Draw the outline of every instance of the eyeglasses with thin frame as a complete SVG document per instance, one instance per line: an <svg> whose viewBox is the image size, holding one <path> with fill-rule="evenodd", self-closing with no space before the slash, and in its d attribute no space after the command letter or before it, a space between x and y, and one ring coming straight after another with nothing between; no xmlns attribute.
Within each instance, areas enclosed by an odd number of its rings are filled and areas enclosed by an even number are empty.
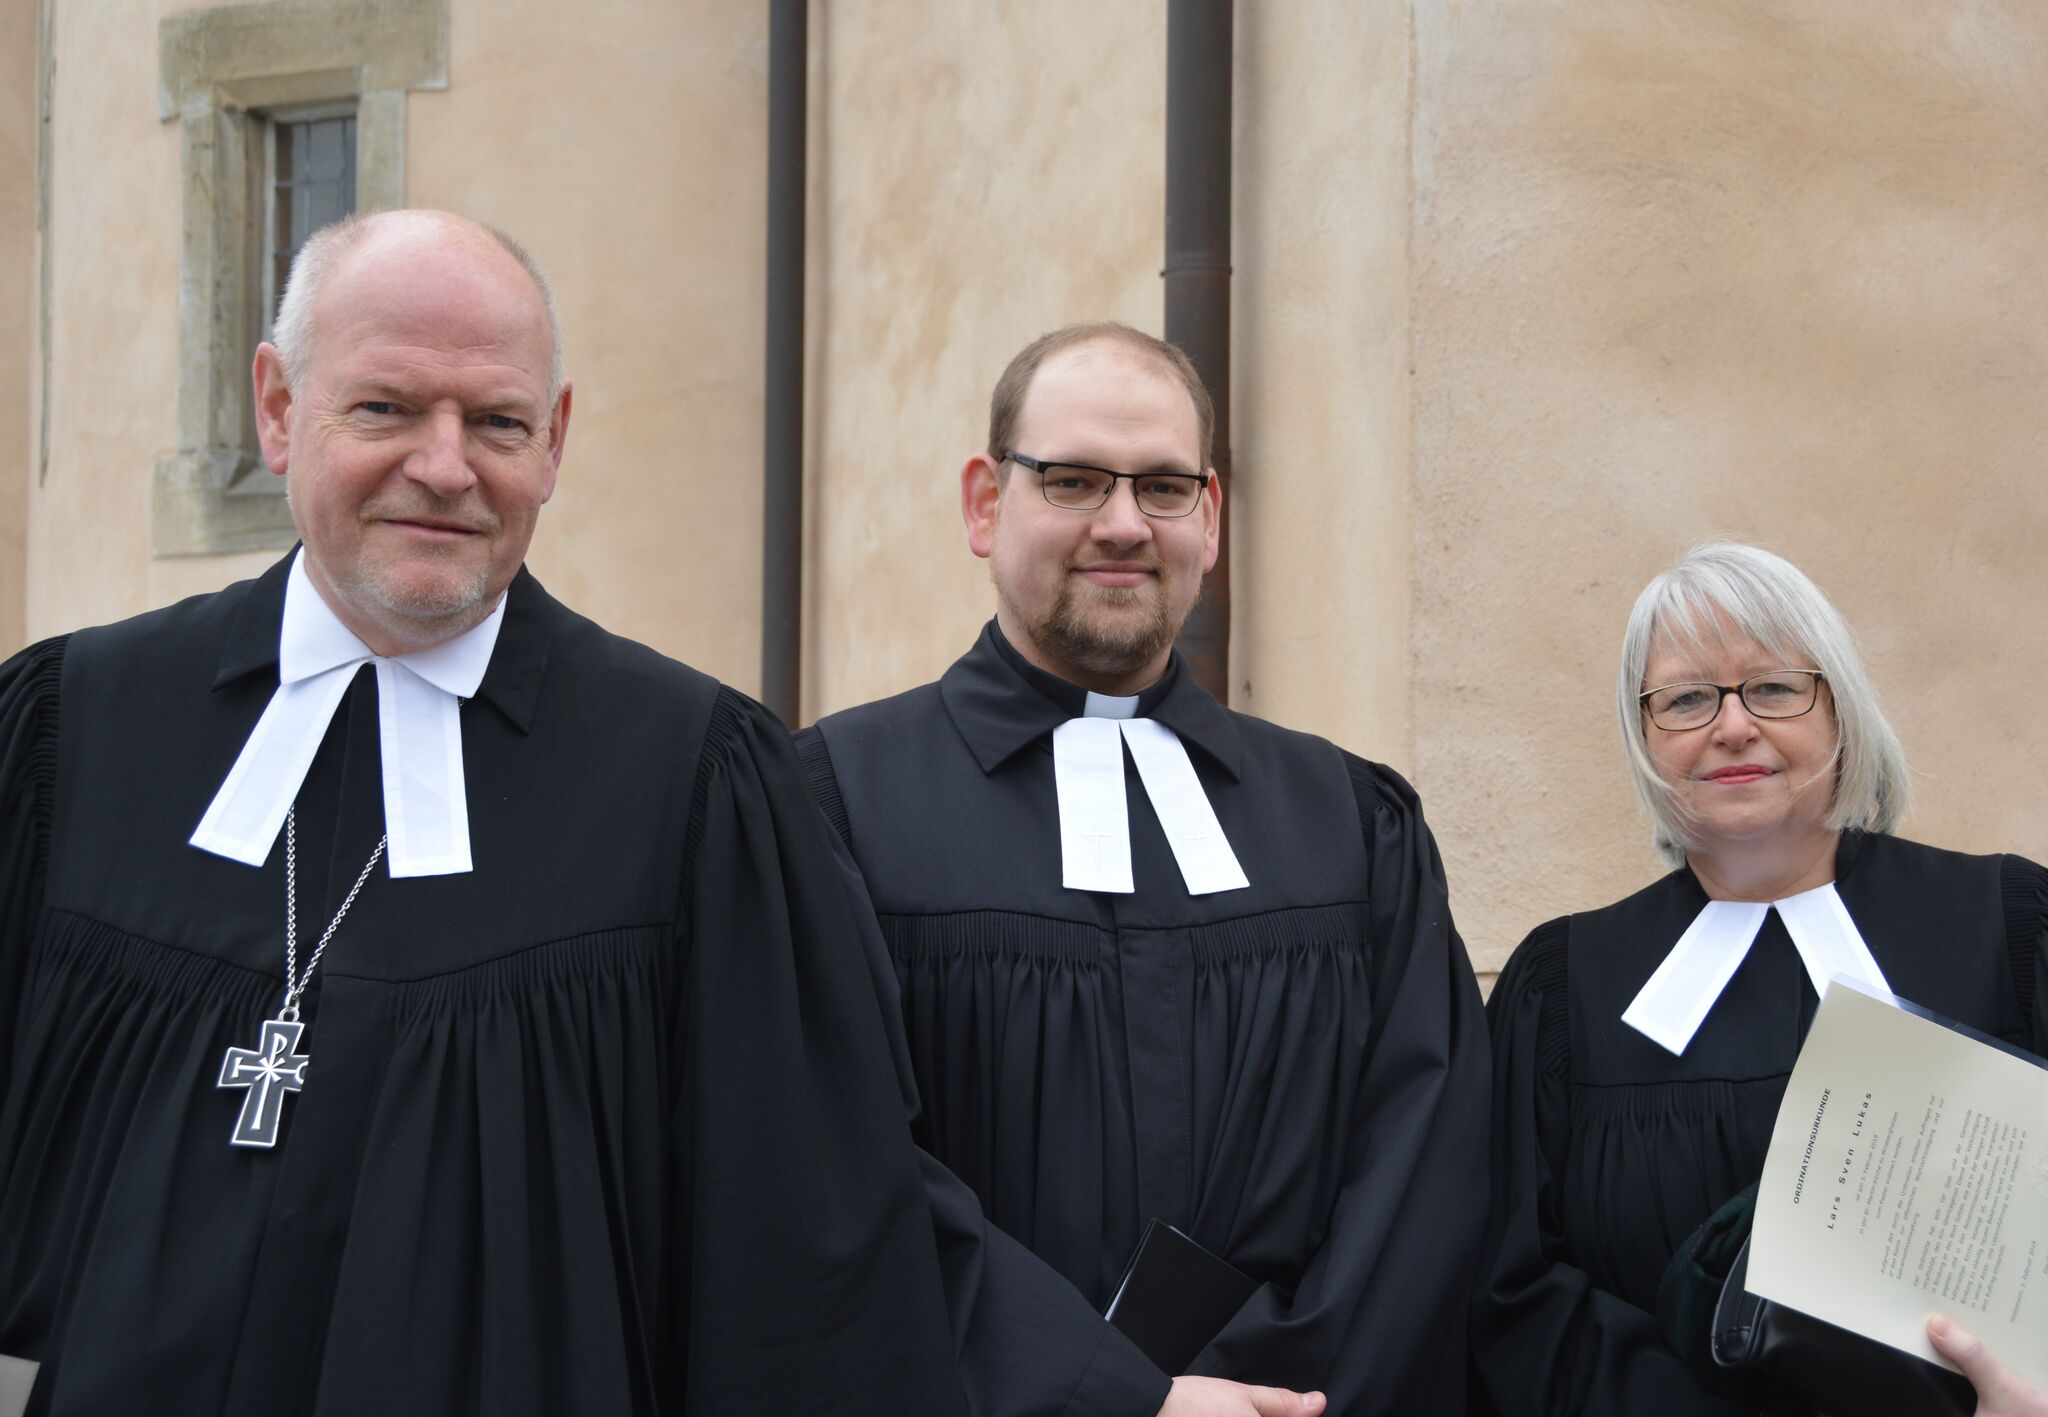
<svg viewBox="0 0 2048 1417"><path fill-rule="evenodd" d="M1825 676L1822 671L1783 669L1756 674L1732 686L1703 682L1681 682L1650 689L1639 695L1639 702L1651 725L1666 731L1686 731L1704 727L1716 720L1727 695L1737 695L1747 712L1760 719L1786 719L1800 717L1811 711L1817 701L1818 685Z"/></svg>
<svg viewBox="0 0 2048 1417"><path fill-rule="evenodd" d="M1065 509L1083 511L1099 509L1112 498L1118 480L1130 481L1139 508L1145 515L1165 519L1185 517L1195 511L1210 480L1209 475L1171 472L1124 473L1084 464L1041 460L1010 449L1003 458L1040 475L1042 495L1049 504Z"/></svg>

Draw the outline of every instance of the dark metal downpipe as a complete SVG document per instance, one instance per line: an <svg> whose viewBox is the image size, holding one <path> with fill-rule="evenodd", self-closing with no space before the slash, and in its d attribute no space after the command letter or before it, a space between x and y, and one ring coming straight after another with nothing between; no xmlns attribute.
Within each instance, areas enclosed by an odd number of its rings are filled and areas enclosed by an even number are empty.
<svg viewBox="0 0 2048 1417"><path fill-rule="evenodd" d="M1233 0L1168 0L1164 336L1191 357L1215 404L1214 465L1227 483L1230 470L1230 319ZM1229 699L1230 592L1228 518L1218 566L1206 577L1203 595L1180 634L1179 647L1199 681L1224 703Z"/></svg>
<svg viewBox="0 0 2048 1417"><path fill-rule="evenodd" d="M793 729L799 724L802 635L805 250L808 0L772 0L769 48L769 101L765 359L762 604L762 701Z"/></svg>

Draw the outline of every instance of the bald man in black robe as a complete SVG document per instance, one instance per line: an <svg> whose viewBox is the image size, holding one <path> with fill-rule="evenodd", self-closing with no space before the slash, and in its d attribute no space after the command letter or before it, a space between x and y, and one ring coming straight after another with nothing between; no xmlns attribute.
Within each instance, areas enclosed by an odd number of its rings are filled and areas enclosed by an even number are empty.
<svg viewBox="0 0 2048 1417"><path fill-rule="evenodd" d="M875 992L855 941L862 919L781 726L747 699L564 608L521 565L540 508L552 492L571 410L551 298L533 261L503 236L441 213L388 213L328 229L300 254L272 344L255 359L258 422L270 467L287 478L303 545L261 577L138 618L44 642L0 665L0 1356L0 1380L34 1372L29 1411L53 1417L387 1417L962 1413L927 1209Z"/></svg>

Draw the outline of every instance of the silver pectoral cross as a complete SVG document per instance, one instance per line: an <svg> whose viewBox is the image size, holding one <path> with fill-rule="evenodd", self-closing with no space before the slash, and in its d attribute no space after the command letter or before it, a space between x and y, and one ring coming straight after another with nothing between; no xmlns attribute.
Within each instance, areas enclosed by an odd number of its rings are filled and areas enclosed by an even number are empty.
<svg viewBox="0 0 2048 1417"><path fill-rule="evenodd" d="M301 1021L272 1018L264 1022L257 1048L231 1047L226 1051L217 1085L221 1088L247 1089L230 1143L234 1146L272 1148L278 1143L284 1094L300 1092L304 1085L310 1056L294 1052L305 1025Z"/></svg>

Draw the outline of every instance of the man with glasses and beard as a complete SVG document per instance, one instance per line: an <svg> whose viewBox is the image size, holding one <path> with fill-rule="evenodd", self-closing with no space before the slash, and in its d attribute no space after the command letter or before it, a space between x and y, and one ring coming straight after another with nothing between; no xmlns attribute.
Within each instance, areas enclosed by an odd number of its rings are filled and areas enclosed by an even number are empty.
<svg viewBox="0 0 2048 1417"><path fill-rule="evenodd" d="M881 926L875 959L917 1087L916 1115L963 1366L977 1413L1266 1414L1463 1412L1466 1293L1486 1201L1487 1062L1478 990L1450 918L1440 862L1412 789L1391 770L1224 707L1197 684L1172 647L1217 553L1223 488L1210 465L1211 403L1183 353L1127 326L1103 324L1056 330L1019 353L995 386L988 443L961 472L969 549L990 562L997 608L978 641L937 683L827 718L799 738L811 786L862 870ZM1178 1356L1152 1339L1143 1349L1101 1319L1129 1272L1129 1292L1185 1289L1166 1275L1166 1254L1244 1286ZM1161 1316L1118 1314L1136 1333Z"/></svg>

